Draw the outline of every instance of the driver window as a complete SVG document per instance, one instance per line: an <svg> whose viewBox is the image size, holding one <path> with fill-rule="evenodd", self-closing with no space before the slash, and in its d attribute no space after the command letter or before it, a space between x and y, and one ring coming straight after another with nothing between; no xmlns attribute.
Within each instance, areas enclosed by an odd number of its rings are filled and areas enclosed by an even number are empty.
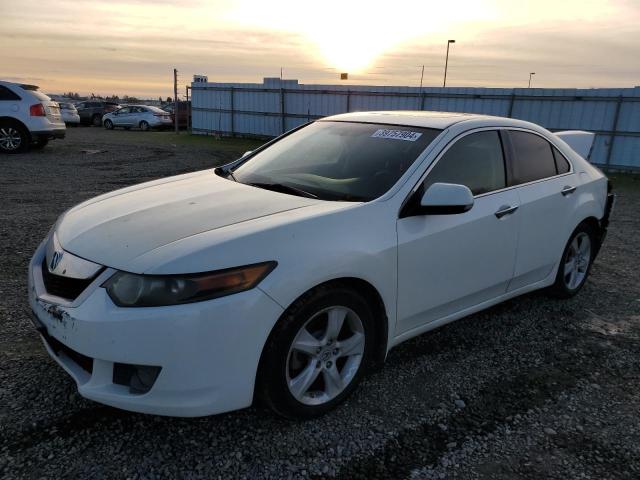
<svg viewBox="0 0 640 480"><path fill-rule="evenodd" d="M483 131L467 135L455 142L437 162L426 178L424 185L424 192L431 184L440 182L465 185L476 195L498 190L506 187L505 165L500 137L497 131Z"/></svg>

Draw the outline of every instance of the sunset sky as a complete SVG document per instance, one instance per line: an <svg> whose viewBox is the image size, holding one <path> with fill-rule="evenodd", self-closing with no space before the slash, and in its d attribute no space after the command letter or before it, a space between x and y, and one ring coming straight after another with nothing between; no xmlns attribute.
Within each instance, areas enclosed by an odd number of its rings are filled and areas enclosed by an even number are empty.
<svg viewBox="0 0 640 480"><path fill-rule="evenodd" d="M117 0L99 1L53 0L0 0L0 79L38 84L45 92L56 93L72 90L84 94L125 94L152 97L172 95L172 67L181 71L181 93L194 74L207 74L211 81L261 82L262 78L279 76L282 66L285 78L295 78L304 83L339 83L339 72L350 72L350 84L401 85L417 86L420 82L421 65L425 65L424 85L441 87L447 39L456 39L450 54L447 86L475 86L526 87L529 72L535 72L534 87L629 87L640 84L640 0L553 0L522 1L512 0L388 1L214 0Z"/></svg>

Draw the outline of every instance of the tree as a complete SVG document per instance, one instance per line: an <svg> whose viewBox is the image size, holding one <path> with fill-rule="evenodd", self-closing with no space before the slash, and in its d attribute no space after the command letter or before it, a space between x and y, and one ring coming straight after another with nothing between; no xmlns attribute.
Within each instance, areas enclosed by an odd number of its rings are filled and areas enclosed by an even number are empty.
<svg viewBox="0 0 640 480"><path fill-rule="evenodd" d="M167 97L166 102L171 103L173 101L171 97Z"/></svg>

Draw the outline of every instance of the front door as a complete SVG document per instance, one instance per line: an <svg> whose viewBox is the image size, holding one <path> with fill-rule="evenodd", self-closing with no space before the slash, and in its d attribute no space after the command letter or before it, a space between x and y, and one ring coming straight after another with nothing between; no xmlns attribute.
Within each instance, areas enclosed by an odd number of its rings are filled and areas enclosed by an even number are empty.
<svg viewBox="0 0 640 480"><path fill-rule="evenodd" d="M518 236L517 221L519 199L516 189L506 189L506 177L504 157L500 134L495 130L484 130L467 134L459 138L437 159L417 193L419 195L432 184L438 182L468 185L474 195L474 205L467 213L457 214L409 216L397 221L398 246L398 316L397 333L401 334L426 324L500 296L505 293L514 271Z"/></svg>

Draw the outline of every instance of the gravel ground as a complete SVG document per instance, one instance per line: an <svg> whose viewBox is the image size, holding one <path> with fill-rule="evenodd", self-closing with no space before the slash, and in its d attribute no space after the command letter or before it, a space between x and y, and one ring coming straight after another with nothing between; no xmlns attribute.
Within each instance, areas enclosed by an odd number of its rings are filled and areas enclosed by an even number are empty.
<svg viewBox="0 0 640 480"><path fill-rule="evenodd" d="M26 269L30 256L60 212L91 196L141 181L208 167L234 158L256 144L248 141L220 141L161 133L109 132L94 128L69 129L67 140L52 142L44 151L15 156L0 156L0 253L2 260L0 282L0 478L182 478L385 478L606 479L640 478L640 252L636 245L640 235L640 177L614 177L618 200L607 240L582 293L567 302L549 299L542 292L523 296L409 341L392 351L384 368L370 375L346 404L321 419L302 423L283 421L261 407L200 419L176 419L122 412L78 397L74 383L47 355L29 321L26 293Z"/></svg>

